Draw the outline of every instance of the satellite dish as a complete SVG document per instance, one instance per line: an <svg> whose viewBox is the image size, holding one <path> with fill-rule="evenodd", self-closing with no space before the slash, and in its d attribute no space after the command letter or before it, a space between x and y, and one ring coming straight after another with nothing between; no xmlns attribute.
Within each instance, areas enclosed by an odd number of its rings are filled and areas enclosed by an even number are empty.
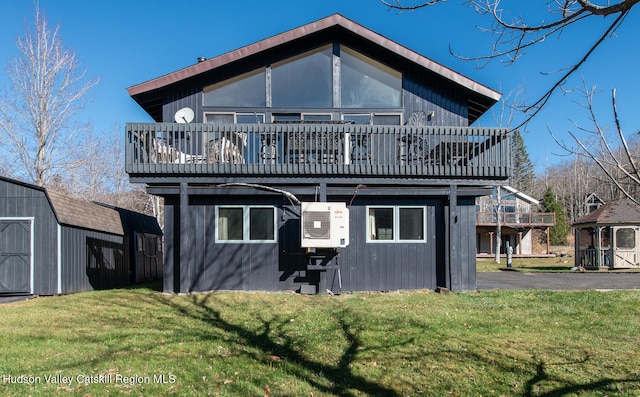
<svg viewBox="0 0 640 397"><path fill-rule="evenodd" d="M186 107L181 109L176 112L174 117L176 122L179 123L190 123L194 118L194 112L190 107Z"/></svg>

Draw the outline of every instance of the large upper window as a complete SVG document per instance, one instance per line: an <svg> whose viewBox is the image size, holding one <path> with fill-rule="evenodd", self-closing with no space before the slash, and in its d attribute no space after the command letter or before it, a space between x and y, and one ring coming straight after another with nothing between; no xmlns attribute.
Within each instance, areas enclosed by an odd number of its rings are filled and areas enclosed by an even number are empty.
<svg viewBox="0 0 640 397"><path fill-rule="evenodd" d="M231 243L236 242L276 242L276 212L274 207L270 206L220 206L216 208L216 223L217 227L216 238L217 242Z"/></svg>
<svg viewBox="0 0 640 397"><path fill-rule="evenodd" d="M389 109L402 107L402 73L357 51L340 45L339 53L335 55L333 43L271 64L266 64L261 68L203 88L203 107L267 108L330 109L335 106L350 109ZM375 123L392 124L398 122L389 115L383 120L371 120ZM339 56L340 61L334 65L334 56Z"/></svg>
<svg viewBox="0 0 640 397"><path fill-rule="evenodd" d="M240 75L236 77L204 88L203 103L204 106L232 107L266 107L266 80L265 69L258 69L258 70Z"/></svg>
<svg viewBox="0 0 640 397"><path fill-rule="evenodd" d="M341 46L341 103L344 108L378 108L401 107L402 78L401 73L392 69L345 46Z"/></svg>
<svg viewBox="0 0 640 397"><path fill-rule="evenodd" d="M327 108L332 107L333 80L332 73L332 51L331 46L325 46L319 50L308 52L272 65L271 83L272 107L278 107Z"/></svg>
<svg viewBox="0 0 640 397"><path fill-rule="evenodd" d="M425 207L374 206L367 207L368 218L367 221L367 242L426 242L425 213Z"/></svg>

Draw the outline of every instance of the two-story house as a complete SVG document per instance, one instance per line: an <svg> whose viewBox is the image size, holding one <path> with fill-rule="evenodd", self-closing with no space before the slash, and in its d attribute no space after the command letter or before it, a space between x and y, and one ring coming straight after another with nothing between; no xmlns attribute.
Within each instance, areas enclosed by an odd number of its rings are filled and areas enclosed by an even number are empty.
<svg viewBox="0 0 640 397"><path fill-rule="evenodd" d="M496 250L497 233L500 232L500 255L506 255L509 246L514 256L550 256L549 233L551 227L555 226L555 213L539 212L539 201L528 195L509 186L502 186L494 189L491 195L476 198L477 220L476 234L477 252L478 257L494 257ZM546 253L533 251L535 230L545 233L546 239Z"/></svg>
<svg viewBox="0 0 640 397"><path fill-rule="evenodd" d="M475 290L475 197L490 194L492 186L503 184L510 175L510 139L508 130L468 127L501 98L499 93L337 14L209 59L200 58L194 65L128 88L129 94L157 123L126 123L126 169L132 182L145 183L148 192L165 198L165 246L164 291L175 293L215 290L294 290L307 292L451 288L455 290ZM307 202L331 204L304 207Z"/></svg>

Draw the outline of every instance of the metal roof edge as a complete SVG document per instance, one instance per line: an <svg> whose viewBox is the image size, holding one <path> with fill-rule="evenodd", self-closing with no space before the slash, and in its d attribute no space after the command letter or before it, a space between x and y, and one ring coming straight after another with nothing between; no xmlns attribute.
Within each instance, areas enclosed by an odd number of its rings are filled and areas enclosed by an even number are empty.
<svg viewBox="0 0 640 397"><path fill-rule="evenodd" d="M182 69L127 88L129 95L134 96L165 87L216 68L286 43L335 26L339 26L389 50L394 53L423 67L461 86L497 102L501 97L500 93L414 51L366 27L347 18L337 13L332 15L270 37Z"/></svg>

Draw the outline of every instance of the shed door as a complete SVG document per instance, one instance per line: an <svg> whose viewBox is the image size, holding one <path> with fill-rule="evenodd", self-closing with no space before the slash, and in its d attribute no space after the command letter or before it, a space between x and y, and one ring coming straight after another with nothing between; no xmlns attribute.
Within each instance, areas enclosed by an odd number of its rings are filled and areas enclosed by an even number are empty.
<svg viewBox="0 0 640 397"><path fill-rule="evenodd" d="M638 257L638 252L640 233L633 227L614 227L615 240L614 267L626 268L631 267L638 267L639 258Z"/></svg>
<svg viewBox="0 0 640 397"><path fill-rule="evenodd" d="M31 293L30 285L31 241L31 222L28 220L0 220L0 293Z"/></svg>

